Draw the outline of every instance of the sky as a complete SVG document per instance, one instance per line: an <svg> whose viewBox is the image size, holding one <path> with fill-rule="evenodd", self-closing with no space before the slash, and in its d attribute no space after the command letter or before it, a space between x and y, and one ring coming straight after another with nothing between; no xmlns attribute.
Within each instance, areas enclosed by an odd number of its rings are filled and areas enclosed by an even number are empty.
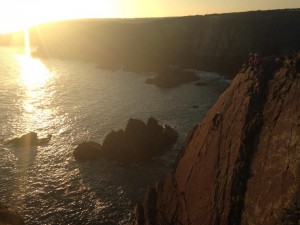
<svg viewBox="0 0 300 225"><path fill-rule="evenodd" d="M44 22L51 21L68 19L87 18L136 18L181 16L194 15L201 15L215 13L238 12L245 11L274 9L295 8L300 8L300 0L0 0L0 33L13 31L25 28L32 25Z"/></svg>

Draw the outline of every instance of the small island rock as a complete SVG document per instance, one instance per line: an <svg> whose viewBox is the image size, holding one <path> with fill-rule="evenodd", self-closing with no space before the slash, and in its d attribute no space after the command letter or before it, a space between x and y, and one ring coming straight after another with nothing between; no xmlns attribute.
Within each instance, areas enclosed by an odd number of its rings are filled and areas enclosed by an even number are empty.
<svg viewBox="0 0 300 225"><path fill-rule="evenodd" d="M162 125L158 124L157 120L151 117L146 124L141 120L130 118L124 131L122 130L110 132L106 137L102 145L95 142L84 142L76 147L74 151L74 156L76 160L88 160L97 159L101 157L116 161L128 163L135 162L145 161L150 159L163 153L167 150L171 148L178 138L178 133L168 125Z"/></svg>
<svg viewBox="0 0 300 225"><path fill-rule="evenodd" d="M164 88L170 88L183 84L192 82L200 80L199 79L199 78L194 72L177 69L168 69L162 71L156 76L154 78L150 78L145 81L148 84L153 84L159 87Z"/></svg>
<svg viewBox="0 0 300 225"><path fill-rule="evenodd" d="M47 137L39 139L37 133L35 132L30 132L26 134L19 137L8 140L3 143L8 144L12 144L18 147L29 147L46 144L51 140L52 136L51 134L47 135Z"/></svg>

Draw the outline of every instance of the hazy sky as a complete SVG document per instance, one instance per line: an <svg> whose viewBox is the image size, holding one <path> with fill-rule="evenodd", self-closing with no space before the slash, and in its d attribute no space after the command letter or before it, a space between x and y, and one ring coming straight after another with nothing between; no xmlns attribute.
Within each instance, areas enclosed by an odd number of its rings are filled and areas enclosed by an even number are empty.
<svg viewBox="0 0 300 225"><path fill-rule="evenodd" d="M0 0L0 32L11 30L46 21L75 18L113 18L156 17L179 16L229 12L257 10L293 8L300 8L300 0Z"/></svg>

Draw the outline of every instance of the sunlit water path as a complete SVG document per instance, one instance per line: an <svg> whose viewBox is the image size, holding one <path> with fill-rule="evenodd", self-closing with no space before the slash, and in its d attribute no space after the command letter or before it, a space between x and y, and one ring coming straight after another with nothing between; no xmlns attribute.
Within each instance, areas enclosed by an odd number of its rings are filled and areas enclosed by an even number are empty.
<svg viewBox="0 0 300 225"><path fill-rule="evenodd" d="M52 59L42 61L30 58L17 49L5 48L0 48L0 75L1 79L0 100L0 140L7 139L33 131L37 132L40 137L52 134L53 138L48 145L30 149L19 149L0 144L0 201L16 206L23 214L28 224L125 224L132 219L132 207L136 201L141 199L145 187L161 178L172 169L176 155L176 151L170 152L147 165L142 166L136 165L127 166L105 160L89 163L77 163L72 156L72 151L77 144L84 140L102 141L106 134L115 129L124 128L128 119L132 117L146 120L149 116L153 116L159 120L167 123L180 132L182 141L187 132L199 121L226 87L228 83L217 75L209 73L199 73L202 78L208 81L209 85L197 88L194 84L183 85L174 89L164 90L145 84L144 80L154 74L137 74L121 71L110 72L97 69L95 64L75 61ZM199 108L192 108L195 104Z"/></svg>

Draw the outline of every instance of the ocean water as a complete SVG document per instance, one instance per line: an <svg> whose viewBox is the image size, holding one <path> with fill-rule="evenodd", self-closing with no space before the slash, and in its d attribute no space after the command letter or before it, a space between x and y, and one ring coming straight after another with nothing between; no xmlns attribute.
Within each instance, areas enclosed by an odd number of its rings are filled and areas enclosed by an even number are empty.
<svg viewBox="0 0 300 225"><path fill-rule="evenodd" d="M174 162L180 146L189 130L198 123L218 97L228 87L228 82L217 74L204 72L197 72L201 79L208 82L207 86L198 87L193 84L187 84L171 89L162 89L146 84L144 80L155 75L150 73L138 74L122 71L109 71L98 69L96 64L86 62L55 59L40 60L31 58L23 53L22 49L1 47L0 52L0 141L19 136L30 131L36 131L39 137L44 137L52 133L52 139L48 145L25 149L0 144L0 201L16 207L24 217L28 224L128 224L133 218L133 207L136 202L142 199L146 187L163 178L174 166ZM74 159L72 153L77 144L83 141L96 141L101 143L107 134L112 130L124 129L130 117L141 119L146 121L151 115L160 121L168 124L180 133L180 138L175 149L145 165L125 165L105 160L94 162L77 163Z"/></svg>

